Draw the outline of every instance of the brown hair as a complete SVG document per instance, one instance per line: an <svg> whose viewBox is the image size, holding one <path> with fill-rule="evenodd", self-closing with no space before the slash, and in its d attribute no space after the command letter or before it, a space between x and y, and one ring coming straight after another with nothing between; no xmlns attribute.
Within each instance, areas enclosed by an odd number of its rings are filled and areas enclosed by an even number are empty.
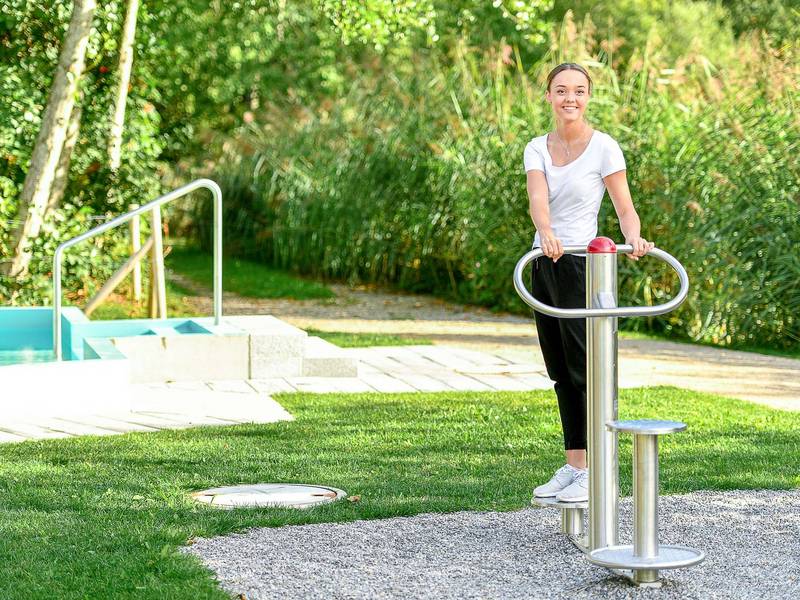
<svg viewBox="0 0 800 600"><path fill-rule="evenodd" d="M550 87L553 79L559 73L566 70L576 70L583 74L587 79L589 86L589 93L591 94L593 85L592 80L585 68L576 63L562 63L551 70L547 78L547 91L550 91Z"/></svg>

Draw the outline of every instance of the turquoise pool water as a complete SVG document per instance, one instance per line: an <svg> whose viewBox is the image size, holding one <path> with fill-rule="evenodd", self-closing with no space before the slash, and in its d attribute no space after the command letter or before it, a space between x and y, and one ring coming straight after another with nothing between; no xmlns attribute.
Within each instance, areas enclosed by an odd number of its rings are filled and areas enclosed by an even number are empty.
<svg viewBox="0 0 800 600"><path fill-rule="evenodd" d="M49 350L0 350L0 366L14 364L22 364L48 362L54 360L53 351Z"/></svg>

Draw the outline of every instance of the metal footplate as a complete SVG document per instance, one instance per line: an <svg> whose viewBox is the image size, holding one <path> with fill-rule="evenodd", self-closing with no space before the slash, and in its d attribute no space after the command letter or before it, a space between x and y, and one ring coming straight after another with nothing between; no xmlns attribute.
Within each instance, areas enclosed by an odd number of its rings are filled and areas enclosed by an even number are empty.
<svg viewBox="0 0 800 600"><path fill-rule="evenodd" d="M533 497L532 504L548 508L560 508L562 513L562 533L581 538L585 535L584 519L585 513L588 506L588 502L575 502L571 503L558 501L555 497Z"/></svg>
<svg viewBox="0 0 800 600"><path fill-rule="evenodd" d="M633 581L638 585L660 586L658 571L692 566L702 561L706 557L702 551L682 546L658 545L658 436L685 430L687 425L679 422L656 420L634 420L630 421L613 421L606 424L610 431L633 434L633 494L634 545L615 545L599 548L589 553L588 560L594 564L613 569L629 569L633 571Z"/></svg>

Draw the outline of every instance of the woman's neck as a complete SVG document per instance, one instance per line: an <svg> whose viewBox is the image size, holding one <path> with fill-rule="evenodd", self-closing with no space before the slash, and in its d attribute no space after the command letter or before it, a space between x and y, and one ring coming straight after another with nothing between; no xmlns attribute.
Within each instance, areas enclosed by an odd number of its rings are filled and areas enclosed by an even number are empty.
<svg viewBox="0 0 800 600"><path fill-rule="evenodd" d="M582 120L567 123L561 122L556 122L556 133L560 139L567 143L573 142L583 138L590 128L586 121Z"/></svg>

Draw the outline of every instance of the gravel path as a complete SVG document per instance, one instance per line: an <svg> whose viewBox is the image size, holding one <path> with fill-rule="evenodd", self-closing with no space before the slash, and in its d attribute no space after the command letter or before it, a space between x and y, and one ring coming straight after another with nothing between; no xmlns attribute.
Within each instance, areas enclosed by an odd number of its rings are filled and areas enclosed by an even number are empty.
<svg viewBox="0 0 800 600"><path fill-rule="evenodd" d="M663 572L666 584L660 589L633 588L626 580L586 562L579 551L559 533L560 511L548 509L527 509L509 513L467 512L448 514L426 514L406 518L254 529L244 533L198 541L184 551L198 556L214 572L225 590L251 599L278 598L425 598L448 599L485 598L586 599L590 598L727 599L795 599L800 597L800 490L711 493L703 492L661 498L661 541L703 549L707 555L705 562L688 569ZM630 498L621 502L621 541L630 540Z"/></svg>

